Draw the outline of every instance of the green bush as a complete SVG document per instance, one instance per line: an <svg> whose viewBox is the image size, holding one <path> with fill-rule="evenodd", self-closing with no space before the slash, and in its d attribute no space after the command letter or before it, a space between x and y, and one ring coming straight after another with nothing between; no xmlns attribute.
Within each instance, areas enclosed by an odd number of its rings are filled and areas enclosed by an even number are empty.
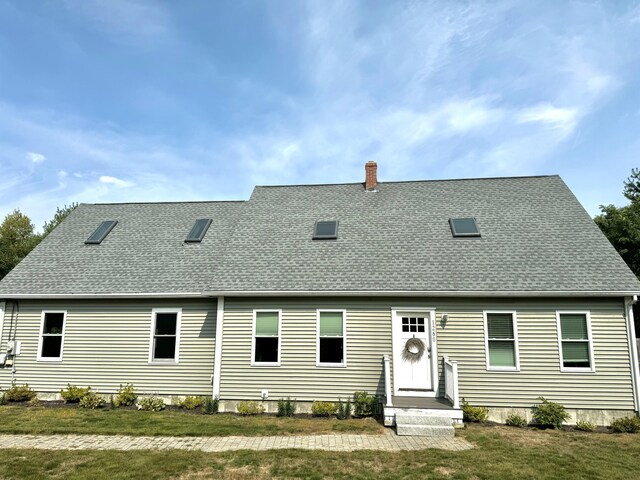
<svg viewBox="0 0 640 480"><path fill-rule="evenodd" d="M203 406L205 402L204 398L200 396L188 396L178 403L178 407L188 410L194 410Z"/></svg>
<svg viewBox="0 0 640 480"><path fill-rule="evenodd" d="M596 430L596 425L588 421L586 421L580 420L576 422L576 427L575 425L576 430L588 432L592 432Z"/></svg>
<svg viewBox="0 0 640 480"><path fill-rule="evenodd" d="M476 407L472 406L467 402L463 398L462 400L463 420L467 422L476 422L483 423L487 421L489 410L487 407Z"/></svg>
<svg viewBox="0 0 640 480"><path fill-rule="evenodd" d="M96 409L101 407L105 405L105 400L94 392L90 391L83 396L79 402L79 406L82 408L92 409Z"/></svg>
<svg viewBox="0 0 640 480"><path fill-rule="evenodd" d="M1 396L0 394L0 405L6 405L7 403L6 393L3 392Z"/></svg>
<svg viewBox="0 0 640 480"><path fill-rule="evenodd" d="M112 403L114 407L130 406L134 404L137 398L137 394L132 384L128 384L124 385L121 384L118 392L115 398Z"/></svg>
<svg viewBox="0 0 640 480"><path fill-rule="evenodd" d="M349 397L345 403L340 398L337 407L337 418L341 420L348 419L351 417L351 401Z"/></svg>
<svg viewBox="0 0 640 480"><path fill-rule="evenodd" d="M353 396L353 412L354 416L359 417L363 417L372 416L376 414L378 400L375 395L370 395L365 391L356 391Z"/></svg>
<svg viewBox="0 0 640 480"><path fill-rule="evenodd" d="M312 415L322 417L328 417L336 413L338 407L335 403L331 402L317 401L312 402Z"/></svg>
<svg viewBox="0 0 640 480"><path fill-rule="evenodd" d="M640 417L625 417L623 418L619 418L611 422L610 428L613 432L618 433L636 433L640 432Z"/></svg>
<svg viewBox="0 0 640 480"><path fill-rule="evenodd" d="M36 396L34 397L28 401L28 406L30 407L39 408L37 407L42 407L42 401Z"/></svg>
<svg viewBox="0 0 640 480"><path fill-rule="evenodd" d="M564 406L558 403L547 401L542 395L539 399L542 403L538 405L534 405L532 408L533 418L535 424L541 427L547 427L560 428L561 426L569 417Z"/></svg>
<svg viewBox="0 0 640 480"><path fill-rule="evenodd" d="M277 416L282 417L293 417L295 414L297 406L295 400L296 399L292 400L288 397L285 399L279 399L277 406L278 410L277 412Z"/></svg>
<svg viewBox="0 0 640 480"><path fill-rule="evenodd" d="M75 386L68 384L68 388L60 390L60 393L65 403L78 403L86 395L91 391L91 387L83 388Z"/></svg>
<svg viewBox="0 0 640 480"><path fill-rule="evenodd" d="M523 428L527 426L528 423L526 419L520 415L516 414L512 414L507 417L505 421L506 425L515 427L519 428Z"/></svg>
<svg viewBox="0 0 640 480"><path fill-rule="evenodd" d="M216 397L206 397L204 400L203 407L202 405L202 410L204 414L213 414L218 413L219 405L219 399Z"/></svg>
<svg viewBox="0 0 640 480"><path fill-rule="evenodd" d="M247 416L258 415L264 413L265 408L262 404L256 401L242 401L237 404L237 411L240 415Z"/></svg>
<svg viewBox="0 0 640 480"><path fill-rule="evenodd" d="M30 388L27 384L20 386L14 384L5 392L6 400L9 402L15 402L28 401L37 396L35 391Z"/></svg>
<svg viewBox="0 0 640 480"><path fill-rule="evenodd" d="M159 412L165 408L165 404L164 400L155 395L149 395L151 396L144 397L138 400L136 404L138 410L147 411Z"/></svg>

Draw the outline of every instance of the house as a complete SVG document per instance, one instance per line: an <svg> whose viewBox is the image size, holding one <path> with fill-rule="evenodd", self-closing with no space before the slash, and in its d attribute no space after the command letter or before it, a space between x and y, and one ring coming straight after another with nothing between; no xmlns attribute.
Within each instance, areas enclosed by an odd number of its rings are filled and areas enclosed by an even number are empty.
<svg viewBox="0 0 640 480"><path fill-rule="evenodd" d="M640 284L559 176L392 182L377 182L376 163L368 162L365 183L256 187L248 201L104 204L82 204L0 283L0 388L27 383L44 397L54 397L70 382L108 395L129 381L142 392L154 392L169 399L187 395L219 395L222 409L233 410L238 400L263 400L271 412L277 399L292 396L303 410L314 400L344 400L356 391L375 393L383 402L386 422L391 425L402 412L421 410L445 412L453 420L460 421L460 399L490 408L490 418L500 421L513 411L527 416L540 395L567 406L572 418L606 424L615 417L633 415L639 408L639 377L632 309Z"/></svg>

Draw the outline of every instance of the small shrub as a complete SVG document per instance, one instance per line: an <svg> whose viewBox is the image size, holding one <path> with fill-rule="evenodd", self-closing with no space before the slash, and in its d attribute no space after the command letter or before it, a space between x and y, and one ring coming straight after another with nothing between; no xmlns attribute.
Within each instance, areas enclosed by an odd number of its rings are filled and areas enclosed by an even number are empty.
<svg viewBox="0 0 640 480"><path fill-rule="evenodd" d="M28 406L30 407L39 408L37 407L42 407L42 401L36 396L34 397L28 401Z"/></svg>
<svg viewBox="0 0 640 480"><path fill-rule="evenodd" d="M105 400L94 392L90 391L85 395L83 396L79 402L79 406L82 408L92 409L96 409L101 407L105 405Z"/></svg>
<svg viewBox="0 0 640 480"><path fill-rule="evenodd" d="M279 399L277 406L278 407L277 416L282 417L294 417L296 410L296 400L291 400L288 396L286 399Z"/></svg>
<svg viewBox="0 0 640 480"><path fill-rule="evenodd" d="M483 423L487 421L489 410L487 407L475 407L471 405L463 399L462 404L463 416L463 420L467 422L476 422Z"/></svg>
<svg viewBox="0 0 640 480"><path fill-rule="evenodd" d="M591 422L587 421L580 420L576 422L576 427L575 425L576 430L588 432L592 432L596 430L596 425Z"/></svg>
<svg viewBox="0 0 640 480"><path fill-rule="evenodd" d="M218 413L219 405L219 400L216 396L215 398L211 397L206 397L203 405L202 410L204 414L213 414Z"/></svg>
<svg viewBox="0 0 640 480"><path fill-rule="evenodd" d="M365 391L356 391L353 396L353 412L354 416L359 417L363 417L372 416L376 414L376 412L378 401L377 397L374 395L370 395Z"/></svg>
<svg viewBox="0 0 640 480"><path fill-rule="evenodd" d="M506 425L515 427L519 428L523 428L527 426L527 424L528 424L526 419L520 415L516 414L512 414L507 417L505 421Z"/></svg>
<svg viewBox="0 0 640 480"><path fill-rule="evenodd" d="M6 405L7 403L6 393L3 392L1 396L0 394L0 405Z"/></svg>
<svg viewBox="0 0 640 480"><path fill-rule="evenodd" d="M78 403L86 395L91 391L91 387L83 388L75 386L68 384L68 388L60 390L60 393L65 403Z"/></svg>
<svg viewBox="0 0 640 480"><path fill-rule="evenodd" d="M262 404L256 401L242 401L237 404L237 411L240 415L247 416L258 415L264 413L265 408Z"/></svg>
<svg viewBox="0 0 640 480"><path fill-rule="evenodd" d="M31 400L33 398L37 395L35 391L30 388L27 384L20 386L14 384L5 392L6 400L9 402L18 402Z"/></svg>
<svg viewBox="0 0 640 480"><path fill-rule="evenodd" d="M618 433L640 433L640 417L626 417L624 418L619 418L611 422L610 428L613 432Z"/></svg>
<svg viewBox="0 0 640 480"><path fill-rule="evenodd" d="M127 406L133 405L137 399L137 394L132 384L128 384L124 385L121 384L118 392L113 402L114 407L118 407Z"/></svg>
<svg viewBox="0 0 640 480"><path fill-rule="evenodd" d="M328 417L336 413L338 407L335 403L331 402L317 401L312 402L312 415L322 417Z"/></svg>
<svg viewBox="0 0 640 480"><path fill-rule="evenodd" d="M340 398L337 407L337 418L341 420L349 419L351 416L351 401L349 397L345 403Z"/></svg>
<svg viewBox="0 0 640 480"><path fill-rule="evenodd" d="M178 403L179 407L188 410L194 410L203 406L205 402L204 398L200 396L188 396Z"/></svg>
<svg viewBox="0 0 640 480"><path fill-rule="evenodd" d="M138 410L147 411L159 412L165 408L165 401L154 394L143 398L139 399L136 404Z"/></svg>
<svg viewBox="0 0 640 480"><path fill-rule="evenodd" d="M561 426L569 417L564 406L558 403L548 401L542 396L538 398L542 403L532 407L533 419L536 424L541 427L547 427L560 428Z"/></svg>

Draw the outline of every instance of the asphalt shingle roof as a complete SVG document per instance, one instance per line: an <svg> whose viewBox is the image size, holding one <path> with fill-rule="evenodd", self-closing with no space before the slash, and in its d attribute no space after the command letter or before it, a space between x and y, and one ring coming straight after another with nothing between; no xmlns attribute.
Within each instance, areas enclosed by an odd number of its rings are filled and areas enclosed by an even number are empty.
<svg viewBox="0 0 640 480"><path fill-rule="evenodd" d="M379 183L376 192L366 192L362 184L256 187L249 201L161 204L82 205L0 283L0 297L22 294L260 292L388 292L395 291L424 292L640 292L640 284L559 176ZM453 238L448 221L451 217L475 217L482 234L480 238ZM103 219L120 221L101 246L84 246L84 241ZM213 223L201 244L187 245L183 241L196 218L213 218ZM311 240L316 220L339 220L338 240Z"/></svg>

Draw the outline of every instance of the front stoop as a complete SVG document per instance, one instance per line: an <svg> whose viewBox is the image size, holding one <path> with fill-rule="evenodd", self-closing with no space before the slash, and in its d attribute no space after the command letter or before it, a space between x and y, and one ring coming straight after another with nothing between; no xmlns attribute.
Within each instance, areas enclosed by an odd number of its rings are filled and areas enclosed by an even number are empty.
<svg viewBox="0 0 640 480"><path fill-rule="evenodd" d="M420 436L453 438L455 435L452 418L448 415L440 415L417 413L396 413L395 417L396 431L397 435L406 436Z"/></svg>

